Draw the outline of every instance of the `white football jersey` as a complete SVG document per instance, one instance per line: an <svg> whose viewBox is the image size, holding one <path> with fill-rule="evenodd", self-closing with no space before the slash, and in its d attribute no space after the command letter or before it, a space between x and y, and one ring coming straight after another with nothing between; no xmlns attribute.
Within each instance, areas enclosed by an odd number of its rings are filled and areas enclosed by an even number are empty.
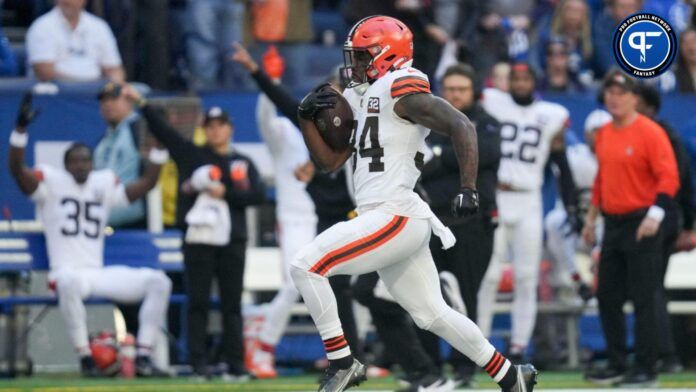
<svg viewBox="0 0 696 392"><path fill-rule="evenodd" d="M103 266L104 230L111 208L129 205L125 190L113 171L106 169L91 172L86 182L80 186L66 170L43 165L37 167L36 174L40 182L36 191L31 195L31 199L37 204L39 217L43 224L51 270L67 267L71 268L98 267Z"/></svg>
<svg viewBox="0 0 696 392"><path fill-rule="evenodd" d="M420 170L426 149L425 139L430 131L395 115L394 104L401 98L412 93L431 93L427 76L414 68L407 67L387 73L368 87L361 96L354 88L346 89L343 94L352 107L356 124L351 143L355 149L352 159L354 195L358 207L381 202L411 199L414 194L413 190L420 175Z"/></svg>
<svg viewBox="0 0 696 392"><path fill-rule="evenodd" d="M544 168L550 152L551 141L556 134L563 129L569 117L569 112L563 106L546 101L538 100L527 106L517 105L509 94L496 89L485 89L483 97L483 107L501 123L501 160L498 172L498 182L510 184L518 190L536 191L540 190L543 183Z"/></svg>

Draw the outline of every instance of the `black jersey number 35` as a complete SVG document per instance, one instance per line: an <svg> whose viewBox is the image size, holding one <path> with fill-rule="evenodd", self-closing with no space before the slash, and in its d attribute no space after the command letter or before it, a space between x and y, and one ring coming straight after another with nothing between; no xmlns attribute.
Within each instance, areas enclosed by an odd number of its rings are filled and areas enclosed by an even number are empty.
<svg viewBox="0 0 696 392"><path fill-rule="evenodd" d="M61 229L61 233L66 236L76 236L82 231L87 238L98 238L100 233L101 222L98 217L94 216L94 208L99 208L102 203L94 202L87 202L81 203L77 200L72 198L65 198L61 200L61 205L65 207L68 211L66 224ZM81 228L81 221L80 216L84 213L84 224Z"/></svg>

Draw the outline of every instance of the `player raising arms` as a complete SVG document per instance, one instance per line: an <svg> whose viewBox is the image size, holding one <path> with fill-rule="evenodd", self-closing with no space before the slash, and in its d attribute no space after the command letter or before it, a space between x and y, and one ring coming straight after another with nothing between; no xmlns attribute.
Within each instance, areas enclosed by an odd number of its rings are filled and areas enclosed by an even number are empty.
<svg viewBox="0 0 696 392"><path fill-rule="evenodd" d="M413 52L412 33L402 22L387 16L371 16L360 21L351 29L344 47L346 71L351 80L343 95L352 108L356 124L351 147L343 151L335 151L325 142L314 123L314 119L320 110L334 107L341 98L336 92L326 92L323 85L306 96L298 109L303 137L316 163L327 170L337 170L352 156L354 190L358 214L354 219L334 225L297 253L291 268L291 275L307 306L324 342L330 366L321 382L319 391L342 391L365 380L365 366L354 359L344 337L338 316L335 297L327 277L338 274L354 275L377 271L391 294L411 315L418 326L436 333L487 371L504 391L531 391L536 381L536 371L532 365L514 366L491 345L472 321L449 307L442 298L437 271L428 247L431 231L440 237L445 247L454 245L454 237L413 190L420 173L427 131L417 125L450 135L460 168L461 188L452 205L453 213L458 216L473 214L478 208L478 196L475 188L478 159L477 140L474 127L467 117L440 98L431 95L427 76L411 67Z"/></svg>
<svg viewBox="0 0 696 392"><path fill-rule="evenodd" d="M142 301L139 314L138 349L136 361L136 371L139 376L164 376L168 375L154 366L150 359L150 350L161 328L165 326L165 319L172 283L163 272L147 268L134 268L123 266L103 266L104 230L111 209L125 205L144 196L157 182L161 164L165 163L168 155L166 151L153 149L150 153L151 164L142 176L126 186L119 184L117 176L110 170L93 171L91 150L83 144L75 143L68 148L64 156L65 169L42 165L32 170L24 165L25 148L28 141L27 127L38 112L31 107L31 95L27 94L22 100L15 128L10 137L9 168L19 188L38 205L38 213L43 225L50 267L49 285L57 291L60 311L65 322L72 342L81 358L81 372L88 377L100 375L91 356L88 338L86 315L83 300L91 296L105 297L122 303L134 303Z"/></svg>

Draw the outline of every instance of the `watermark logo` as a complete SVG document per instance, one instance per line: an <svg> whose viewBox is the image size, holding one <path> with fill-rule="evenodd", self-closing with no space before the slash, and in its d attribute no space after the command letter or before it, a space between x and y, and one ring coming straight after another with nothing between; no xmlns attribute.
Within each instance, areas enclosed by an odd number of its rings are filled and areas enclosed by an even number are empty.
<svg viewBox="0 0 696 392"><path fill-rule="evenodd" d="M615 32L613 41L614 53L617 63L632 76L642 78L650 78L655 77L667 71L674 60L677 48L677 42L675 32L669 23L659 16L648 13L639 13L630 16L620 23Z"/></svg>

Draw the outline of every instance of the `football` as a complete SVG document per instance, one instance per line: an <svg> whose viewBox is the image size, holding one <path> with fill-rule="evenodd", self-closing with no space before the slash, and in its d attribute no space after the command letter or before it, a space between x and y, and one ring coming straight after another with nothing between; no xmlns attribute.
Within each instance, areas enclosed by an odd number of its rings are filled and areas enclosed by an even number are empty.
<svg viewBox="0 0 696 392"><path fill-rule="evenodd" d="M349 145L353 130L354 119L352 110L349 104L342 94L338 93L336 104L334 108L320 110L316 115L314 122L322 137L327 144L333 149L337 151L344 151ZM334 88L327 85L322 88L319 92Z"/></svg>

